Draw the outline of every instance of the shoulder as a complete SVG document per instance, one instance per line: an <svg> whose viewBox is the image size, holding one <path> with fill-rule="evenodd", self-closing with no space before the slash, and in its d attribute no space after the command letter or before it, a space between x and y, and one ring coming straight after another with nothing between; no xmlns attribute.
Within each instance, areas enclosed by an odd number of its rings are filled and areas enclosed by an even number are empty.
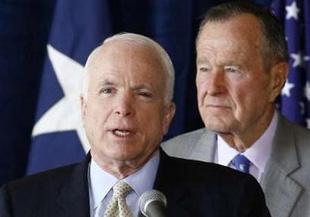
<svg viewBox="0 0 310 217"><path fill-rule="evenodd" d="M286 175L291 178L305 189L310 190L310 181L307 177L309 176L310 166L310 145L309 147L310 139L310 130L297 124L293 123L289 121L284 117L280 115L280 116L275 136L273 141L273 145L271 155L269 159L269 165L277 165L279 167L284 169L284 171L289 171L288 167L289 168L296 168ZM271 172L273 167L271 166L270 169ZM284 162L283 159L287 159Z"/></svg>
<svg viewBox="0 0 310 217"><path fill-rule="evenodd" d="M174 157L167 156L168 160L164 163L170 165L166 167L173 175L173 179L185 182L190 182L201 183L204 185L210 184L223 187L232 188L243 185L247 183L250 185L259 186L256 180L253 176L243 173L239 172L228 167L223 166L218 164L185 159ZM169 171L166 172L169 173Z"/></svg>
<svg viewBox="0 0 310 217"><path fill-rule="evenodd" d="M294 123L290 121L285 117L283 115L279 114L279 119L277 129L277 133L281 135L279 136L284 136L281 134L285 134L286 132L286 136L292 135L295 137L303 137L307 139L310 139L310 130L298 124Z"/></svg>
<svg viewBox="0 0 310 217"><path fill-rule="evenodd" d="M226 207L229 209L234 206L237 207L240 202L247 204L247 210L241 210L249 214L253 210L266 211L264 194L259 184L253 176L233 170L233 169L216 164L191 160L187 160L168 156L165 167L160 168L166 172L160 171L161 183L164 183L163 192L179 192L180 189L187 189L192 200L217 201L216 207L221 208ZM252 215L239 215L242 216L254 216Z"/></svg>
<svg viewBox="0 0 310 217"><path fill-rule="evenodd" d="M203 128L193 131L182 134L168 140L164 142L163 143L164 146L169 146L173 144L179 144L191 142L196 141L204 134L208 132L206 129L207 128Z"/></svg>
<svg viewBox="0 0 310 217"><path fill-rule="evenodd" d="M72 172L76 166L76 165L72 165L59 168L50 170L25 177L11 182L7 184L2 187L2 194L7 194L9 198L16 199L20 198L24 199L31 194L32 198L36 197L40 195L52 193L53 194L57 192L57 190L67 182Z"/></svg>
<svg viewBox="0 0 310 217"><path fill-rule="evenodd" d="M293 133L299 135L305 136L306 138L310 138L310 130L298 124L294 123L290 121L285 117L281 115L280 114L279 121L279 128L283 128L287 130L293 130Z"/></svg>
<svg viewBox="0 0 310 217"><path fill-rule="evenodd" d="M205 128L203 128L183 134L177 136L166 141L161 144L161 146L165 151L167 153L171 155L180 157L184 157L184 153L190 153L191 151L202 138L203 137L212 137L210 132Z"/></svg>
<svg viewBox="0 0 310 217"><path fill-rule="evenodd" d="M73 196L71 193L82 195L83 199L87 193L87 175L88 161L83 161L80 163L71 165L31 175L4 185L0 191L0 208L3 208L2 213L0 210L0 215L1 217L4 211L5 216L16 216L43 216L48 213L52 216L58 216L58 208L62 208L60 200L64 201Z"/></svg>
<svg viewBox="0 0 310 217"><path fill-rule="evenodd" d="M309 156L310 154L310 145L309 147L310 139L310 130L304 127L297 124L291 122L284 117L280 116L276 134L276 142L277 144L280 140L281 142L281 137L286 139L284 140L287 141L291 141L296 145L297 149L301 156Z"/></svg>

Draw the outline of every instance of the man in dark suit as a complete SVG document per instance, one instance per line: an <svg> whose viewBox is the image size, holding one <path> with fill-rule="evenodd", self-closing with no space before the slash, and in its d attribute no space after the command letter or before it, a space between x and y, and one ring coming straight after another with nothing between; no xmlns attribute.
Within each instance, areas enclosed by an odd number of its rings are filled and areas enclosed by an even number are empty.
<svg viewBox="0 0 310 217"><path fill-rule="evenodd" d="M266 207L262 191L255 179L248 175L217 165L168 157L159 147L163 136L167 131L174 114L175 108L172 102L174 77L174 70L170 59L166 52L155 42L143 36L129 33L114 36L108 39L100 46L94 50L88 59L85 67L86 73L81 99L82 116L86 134L90 143L91 149L85 160L81 163L52 170L28 177L5 185L0 191L0 217L88 217L136 216L140 215L137 201L141 194L154 188L164 193L168 199L167 216L186 217L226 217L230 216L247 217L268 217L269 213Z"/></svg>

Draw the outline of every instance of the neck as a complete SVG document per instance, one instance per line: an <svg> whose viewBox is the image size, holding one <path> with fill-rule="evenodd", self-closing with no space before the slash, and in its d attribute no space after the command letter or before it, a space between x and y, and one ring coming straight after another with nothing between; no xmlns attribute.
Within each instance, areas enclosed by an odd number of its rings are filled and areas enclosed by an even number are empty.
<svg viewBox="0 0 310 217"><path fill-rule="evenodd" d="M92 150L91 149L91 154L94 161L98 164L100 168L109 173L118 179L123 179L133 174L143 167L153 155L155 152L151 153L149 156L142 158L132 160L124 160L106 159L102 157L101 157L97 154L92 152Z"/></svg>
<svg viewBox="0 0 310 217"><path fill-rule="evenodd" d="M218 134L229 146L235 149L239 152L241 153L243 152L252 146L263 134L271 123L275 110L272 108L264 114L264 117L259 121L258 121L250 127L242 132L219 133Z"/></svg>

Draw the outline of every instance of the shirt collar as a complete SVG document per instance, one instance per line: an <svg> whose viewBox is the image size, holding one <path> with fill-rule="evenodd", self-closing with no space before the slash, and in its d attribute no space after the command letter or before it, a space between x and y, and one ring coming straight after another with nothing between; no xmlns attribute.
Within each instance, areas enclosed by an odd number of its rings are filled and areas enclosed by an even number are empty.
<svg viewBox="0 0 310 217"><path fill-rule="evenodd" d="M124 179L123 180L130 185L138 197L144 192L152 189L154 184L159 163L160 156L159 155L159 151L156 151L151 158L143 167L133 174L132 174ZM90 167L90 174L89 172L90 180L90 188L92 192L93 200L94 204L94 208L98 207L103 199L104 199L114 185L119 181L117 178L100 168L98 164L91 158Z"/></svg>
<svg viewBox="0 0 310 217"><path fill-rule="evenodd" d="M272 120L268 127L259 139L255 141L255 143L242 154L247 157L259 170L262 174L264 171L264 169L269 156L270 156L271 149L273 138L275 134L276 128L278 121L278 115L276 111L273 116ZM233 158L239 153L238 151L232 148L220 137L218 137L218 142L217 140L218 146L218 163L222 165L228 166Z"/></svg>

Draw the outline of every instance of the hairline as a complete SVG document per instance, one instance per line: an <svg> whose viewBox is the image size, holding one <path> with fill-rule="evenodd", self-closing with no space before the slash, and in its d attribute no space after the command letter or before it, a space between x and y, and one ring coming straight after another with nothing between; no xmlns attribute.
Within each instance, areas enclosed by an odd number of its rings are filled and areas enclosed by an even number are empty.
<svg viewBox="0 0 310 217"><path fill-rule="evenodd" d="M262 56L265 69L269 69L272 65L283 61L288 62L288 56L287 45L285 41L283 45L282 43L284 39L283 30L279 23L277 22L277 18L269 12L257 5L246 2L240 1L234 2L229 2L216 6L212 8L208 11L200 24L199 31L196 40L196 48L201 36L202 31L208 23L223 23L231 20L237 17L244 15L250 15L254 17L259 25L259 31L261 35L260 40L260 52ZM275 32L282 33L283 37L279 36L277 41L274 45L275 39L272 33L277 33ZM224 10L224 15L216 15L220 10ZM268 21L270 25L272 24L273 28L267 27ZM233 11L230 13L227 11L229 7ZM229 6L225 8L224 4ZM239 6L238 3L242 3Z"/></svg>
<svg viewBox="0 0 310 217"><path fill-rule="evenodd" d="M87 95L89 84L89 73L88 69L91 61L100 51L104 45L113 41L129 41L135 43L139 45L143 45L153 50L157 53L164 68L164 72L165 80L165 92L164 99L165 105L172 101L173 97L174 87L175 74L173 65L171 60L168 54L158 43L151 39L145 36L137 34L131 33L119 33L104 40L102 44L93 50L87 59L84 69L84 76L82 86L82 90L81 95L87 100Z"/></svg>

